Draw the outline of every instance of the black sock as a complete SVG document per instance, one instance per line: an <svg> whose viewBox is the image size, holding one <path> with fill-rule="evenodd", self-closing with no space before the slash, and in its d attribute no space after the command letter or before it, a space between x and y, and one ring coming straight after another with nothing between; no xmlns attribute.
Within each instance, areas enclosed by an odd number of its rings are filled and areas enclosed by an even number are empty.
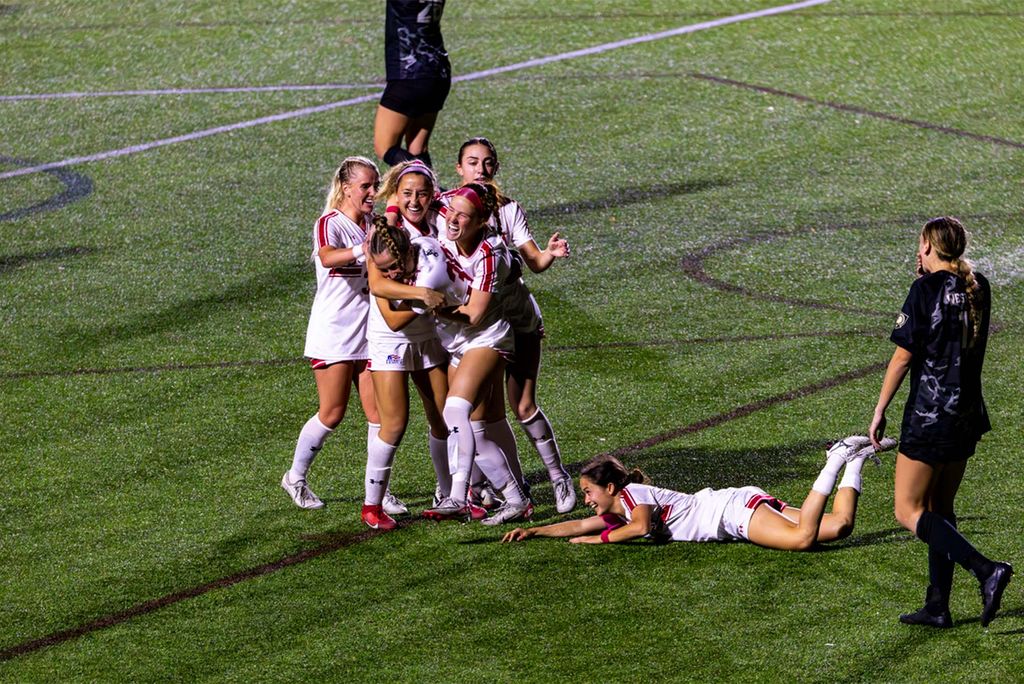
<svg viewBox="0 0 1024 684"><path fill-rule="evenodd" d="M431 157L428 151L424 151L418 155L414 155L414 158L421 160L425 164L432 169L432 164Z"/></svg>
<svg viewBox="0 0 1024 684"><path fill-rule="evenodd" d="M931 614L939 614L948 611L948 607L954 573L956 564L946 555L929 545L928 557L930 586L927 594L926 607ZM949 525L956 529L957 521L955 514L945 518Z"/></svg>
<svg viewBox="0 0 1024 684"><path fill-rule="evenodd" d="M934 551L944 557L959 564L980 579L986 577L991 573L994 564L976 550L945 518L940 515L926 510L919 519L916 530L916 536L929 545L930 551Z"/></svg>
<svg viewBox="0 0 1024 684"><path fill-rule="evenodd" d="M399 145L395 145L386 151L382 158L384 162L391 166L397 165L402 162L411 160L416 158Z"/></svg>

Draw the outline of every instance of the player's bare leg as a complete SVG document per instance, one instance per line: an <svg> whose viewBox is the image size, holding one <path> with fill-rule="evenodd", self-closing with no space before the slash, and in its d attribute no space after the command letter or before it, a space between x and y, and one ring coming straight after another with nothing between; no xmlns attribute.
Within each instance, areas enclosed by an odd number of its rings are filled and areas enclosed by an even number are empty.
<svg viewBox="0 0 1024 684"><path fill-rule="evenodd" d="M385 157L393 147L400 146L410 121L410 117L382 106L378 106L375 117L374 126L374 150L378 158L387 161ZM393 163L398 163L405 159L399 159Z"/></svg>
<svg viewBox="0 0 1024 684"><path fill-rule="evenodd" d="M429 113L410 119L405 129L404 134L407 149L412 156L421 157L427 153L430 135L438 117L438 113Z"/></svg>
<svg viewBox="0 0 1024 684"><path fill-rule="evenodd" d="M378 436L381 441L391 445L397 446L402 439L408 422L409 406L409 400L407 382L407 373L399 371L378 371L372 373L372 379L381 426Z"/></svg>
<svg viewBox="0 0 1024 684"><path fill-rule="evenodd" d="M811 490L801 506L799 520L795 522L784 514L765 504L759 505L749 521L748 537L751 542L769 548L785 550L808 550L817 542L818 530L828 498L825 494Z"/></svg>

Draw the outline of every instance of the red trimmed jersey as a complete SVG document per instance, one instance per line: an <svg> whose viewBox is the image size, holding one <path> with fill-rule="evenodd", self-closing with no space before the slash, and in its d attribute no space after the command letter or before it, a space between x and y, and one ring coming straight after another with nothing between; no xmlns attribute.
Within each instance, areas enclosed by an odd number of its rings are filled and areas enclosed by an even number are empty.
<svg viewBox="0 0 1024 684"><path fill-rule="evenodd" d="M653 507L654 525L650 537L680 541L721 541L746 538L745 526L756 506L768 501L764 492L752 487L718 489L705 488L693 494L688 494L643 484L631 483L622 489L619 495L626 513L624 523L631 521L633 509L638 505L649 505Z"/></svg>
<svg viewBox="0 0 1024 684"><path fill-rule="evenodd" d="M331 268L324 267L317 253L323 247L350 248L363 243L372 224L372 217L367 214L362 225L358 225L338 210L331 210L322 215L315 224L313 234L313 259L316 269L317 287L308 324L304 355L310 358L322 359L330 362L366 359L368 355L366 344L366 329L369 306L369 294L366 265L363 258L347 265Z"/></svg>

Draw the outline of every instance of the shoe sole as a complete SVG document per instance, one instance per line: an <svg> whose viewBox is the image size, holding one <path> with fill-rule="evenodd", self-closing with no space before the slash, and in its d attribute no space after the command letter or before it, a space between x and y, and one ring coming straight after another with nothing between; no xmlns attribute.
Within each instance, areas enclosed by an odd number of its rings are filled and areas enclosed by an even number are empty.
<svg viewBox="0 0 1024 684"><path fill-rule="evenodd" d="M372 525L364 520L363 523L371 529L385 531L389 531L397 529L397 525L386 526L378 525Z"/></svg>
<svg viewBox="0 0 1024 684"><path fill-rule="evenodd" d="M932 620L919 620L912 614L908 614L899 616L899 621L903 624L915 626L924 626L939 629L946 629L951 628L954 626L951 619L944 622L939 622Z"/></svg>
<svg viewBox="0 0 1024 684"><path fill-rule="evenodd" d="M450 521L448 520L464 521L468 519L468 515L464 514L445 514L428 511L424 511L421 517L435 521Z"/></svg>

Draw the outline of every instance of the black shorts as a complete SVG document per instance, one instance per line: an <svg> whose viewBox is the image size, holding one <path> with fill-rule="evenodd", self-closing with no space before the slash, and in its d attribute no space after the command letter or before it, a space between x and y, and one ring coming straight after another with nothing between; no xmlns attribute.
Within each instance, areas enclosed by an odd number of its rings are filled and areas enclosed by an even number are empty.
<svg viewBox="0 0 1024 684"><path fill-rule="evenodd" d="M413 118L441 111L451 88L451 78L424 78L420 79L394 80L388 81L380 102L381 106L409 117Z"/></svg>
<svg viewBox="0 0 1024 684"><path fill-rule="evenodd" d="M899 452L913 460L933 465L937 465L962 461L974 455L978 441L978 438L966 440L958 443L943 443L909 442L899 441Z"/></svg>

